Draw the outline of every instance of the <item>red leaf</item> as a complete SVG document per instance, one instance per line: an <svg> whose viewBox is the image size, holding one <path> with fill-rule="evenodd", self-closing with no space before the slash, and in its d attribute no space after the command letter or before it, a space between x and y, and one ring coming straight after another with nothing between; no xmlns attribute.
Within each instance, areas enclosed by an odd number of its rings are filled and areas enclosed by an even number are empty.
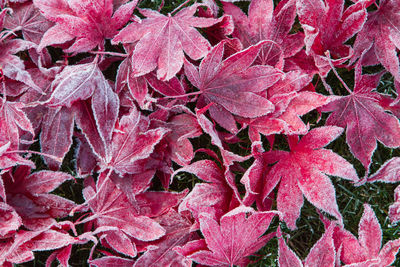
<svg viewBox="0 0 400 267"><path fill-rule="evenodd" d="M0 223L0 237L2 238L6 237L10 234L12 234L19 229L19 228L22 224L22 221L20 217L17 213L12 207L7 204L1 201L0 206L0 214L1 218L3 218Z"/></svg>
<svg viewBox="0 0 400 267"><path fill-rule="evenodd" d="M60 44L76 38L74 44L65 51L67 52L84 52L89 51L98 46L102 51L104 47L104 39L113 38L116 34L118 29L124 26L129 20L136 5L137 1L133 1L121 6L113 13L113 1L108 0L104 1L95 0L91 1L41 0L34 0L35 6L39 8L44 16L57 24L48 30L45 34L39 46L38 50L42 50L45 46L56 44Z"/></svg>
<svg viewBox="0 0 400 267"><path fill-rule="evenodd" d="M223 2L224 9L225 13L232 16L235 24L235 29L232 36L239 38L245 48L264 40L269 40L270 42L264 44L256 60L256 65L268 65L282 67L282 63L283 58L292 56L298 52L304 46L303 41L304 35L300 33L296 34L289 34L295 19L296 13L296 1L291 0L287 1L281 1L274 11L273 1L269 0L257 0L250 3L248 13L248 17L237 7L230 3Z"/></svg>
<svg viewBox="0 0 400 267"><path fill-rule="evenodd" d="M0 66L2 67L2 71L5 76L11 79L19 81L27 85L32 88L36 91L42 93L42 89L37 86L34 82L29 72L25 70L25 66L23 61L19 57L13 54L36 47L34 43L20 39L13 39L11 40L3 41L0 45Z"/></svg>
<svg viewBox="0 0 400 267"><path fill-rule="evenodd" d="M30 41L36 44L39 44L43 34L51 27L53 23L45 19L35 7L32 3L25 3L25 4L14 7L12 14L9 15L5 21L4 28L12 30L18 29L22 30L22 33L25 40Z"/></svg>
<svg viewBox="0 0 400 267"><path fill-rule="evenodd" d="M151 242L151 246L157 246L152 249L149 248L142 256L138 258L134 265L135 267L156 265L161 266L168 266L187 267L191 266L191 261L179 254L174 249L175 247L185 245L191 238L190 228L192 225L188 220L172 209L169 212L158 218L159 224L166 229L166 235L159 240Z"/></svg>
<svg viewBox="0 0 400 267"><path fill-rule="evenodd" d="M335 266L335 262L336 256L334 244L332 236L335 227L333 223L325 232L321 238L314 245L305 260L304 267L322 266Z"/></svg>
<svg viewBox="0 0 400 267"><path fill-rule="evenodd" d="M119 34L113 39L113 43L133 43L137 42L131 58L132 62L133 74L137 77L148 73L158 67L157 74L157 78L161 80L170 80L182 68L184 57L183 51L191 58L196 60L205 56L210 48L210 44L194 27L204 28L209 27L219 22L219 19L194 17L194 14L200 5L196 4L179 10L178 14L165 16L153 10L147 9L140 9L141 14L147 18L138 23L132 23L119 32Z"/></svg>
<svg viewBox="0 0 400 267"><path fill-rule="evenodd" d="M123 267L130 267L133 265L134 261L135 260L127 259L123 258L114 256L106 256L108 257L104 257L93 260L90 261L90 266L105 267L112 267L116 266Z"/></svg>
<svg viewBox="0 0 400 267"><path fill-rule="evenodd" d="M243 209L240 207L226 214L221 218L219 223L205 213L200 215L200 227L206 242L208 250L199 250L187 256L200 264L209 265L219 265L224 264L245 266L249 261L246 257L251 255L261 248L272 237L268 236L260 237L268 228L271 221L276 214L275 212L252 212L251 215L246 216L246 212L252 210L251 208Z"/></svg>
<svg viewBox="0 0 400 267"><path fill-rule="evenodd" d="M45 103L51 107L64 106L70 107L75 101L88 99L94 92L98 90L101 92L108 92L104 87L110 87L97 65L97 60L92 61L94 62L84 64L70 65L66 66L55 78L52 84L53 92L50 98Z"/></svg>
<svg viewBox="0 0 400 267"><path fill-rule="evenodd" d="M27 116L23 110L25 105L23 103L6 101L2 98L0 101L0 143L2 146L7 143L10 142L9 148L13 150L18 149L20 141L20 136L19 129L29 132L33 135L35 134L30 121Z"/></svg>
<svg viewBox="0 0 400 267"><path fill-rule="evenodd" d="M269 66L256 66L249 68L257 56L263 43L259 43L233 55L223 61L222 60L225 42L219 42L203 60L198 71L191 63L185 60L185 72L187 77L194 85L200 89L201 94L199 102L205 104L214 103L210 108L210 115L223 127L234 134L237 130L232 115L230 113L244 117L253 118L268 114L274 110L273 105L265 98L258 95L257 93L262 92L280 79L281 73L277 70Z"/></svg>
<svg viewBox="0 0 400 267"><path fill-rule="evenodd" d="M335 125L341 127L346 128L346 141L350 148L350 150L355 157L360 160L363 165L368 172L371 161L372 155L377 146L376 141L379 141L386 146L394 148L400 146L400 124L398 119L394 116L385 112L384 108L379 103L381 96L379 93L373 92L377 86L381 74L373 75L361 75L361 66L357 64L355 75L355 84L353 92L349 95L340 97L340 99L332 102L323 108L324 112L334 111L327 119L326 125Z"/></svg>
<svg viewBox="0 0 400 267"><path fill-rule="evenodd" d="M369 50L380 63L394 76L396 80L400 80L400 76L399 61L397 56L396 47L398 47L399 29L400 25L399 4L399 0L388 0L381 3L376 11L368 13L368 18L362 30L358 34L354 44L355 58L357 58ZM366 63L368 65L372 64Z"/></svg>
<svg viewBox="0 0 400 267"><path fill-rule="evenodd" d="M72 143L73 125L73 115L70 109L68 109L65 107L60 107L53 109L49 109L43 119L42 125L42 129L40 137L41 143L41 151L44 153L55 156L61 159L63 159L66 154L69 150ZM51 169L59 169L61 163L50 159L45 160Z"/></svg>
<svg viewBox="0 0 400 267"><path fill-rule="evenodd" d="M101 159L106 162L103 163L104 167L111 167L120 173L134 173L138 171L138 167L137 164L139 160L148 158L153 151L156 144L160 142L160 141L168 131L168 130L164 128L148 129L148 122L144 117L142 120L140 114L134 107L129 114L122 117L118 126L114 131L111 144L107 144L110 148L111 158Z"/></svg>
<svg viewBox="0 0 400 267"><path fill-rule="evenodd" d="M378 266L389 266L395 261L397 253L400 247L400 239L392 240L388 242L381 248L382 232L380 225L372 209L368 204L364 204L364 212L360 221L358 233L359 235L358 241L352 234L343 229L336 227L334 236L335 248L342 247L341 261L345 264L357 266L371 266L372 263Z"/></svg>
<svg viewBox="0 0 400 267"><path fill-rule="evenodd" d="M67 216L70 211L75 207L75 203L69 200L56 195L48 194L68 179L73 179L73 177L67 174L59 172L45 171L37 172L30 175L30 167L20 166L12 173L3 174L4 185L7 198L7 203L13 207L22 218L24 226L29 229L36 230L46 229L53 224L57 224L54 218L61 218Z"/></svg>
<svg viewBox="0 0 400 267"><path fill-rule="evenodd" d="M322 75L326 76L330 69L329 63L324 55L328 50L335 60L334 63L339 64L347 60L352 54L351 47L343 44L350 38L362 29L367 15L364 2L360 1L344 10L344 0L327 1L315 0L311 1L301 0L296 2L297 8L297 13L305 33L305 37L306 53L313 55L316 62L316 66L319 68Z"/></svg>
<svg viewBox="0 0 400 267"><path fill-rule="evenodd" d="M154 240L159 238L165 234L165 230L151 218L136 213L134 208L122 191L117 189L110 179L104 180L105 173L101 173L103 183L97 186L97 192L90 186L85 188L84 192L84 196L88 203L93 213L92 219L96 219L97 226L106 226L117 227L126 234L139 240L146 241Z"/></svg>
<svg viewBox="0 0 400 267"><path fill-rule="evenodd" d="M376 173L369 177L367 179L368 182L374 182L376 181L390 183L395 183L400 181L400 157L395 157L384 163L384 164Z"/></svg>
<svg viewBox="0 0 400 267"><path fill-rule="evenodd" d="M352 165L344 159L330 150L321 148L326 145L341 134L343 130L341 128L329 126L331 127L322 127L313 129L298 142L293 137L289 137L289 144L291 148L291 152L282 152L278 162L271 169L267 176L267 182L264 184L263 195L264 200L280 182L277 199L278 210L282 212L285 221L291 229L296 229L296 221L300 214L300 210L303 203L303 194L314 206L327 212L341 220L341 216L336 203L335 190L330 180L325 174L341 177L356 182L358 177Z"/></svg>

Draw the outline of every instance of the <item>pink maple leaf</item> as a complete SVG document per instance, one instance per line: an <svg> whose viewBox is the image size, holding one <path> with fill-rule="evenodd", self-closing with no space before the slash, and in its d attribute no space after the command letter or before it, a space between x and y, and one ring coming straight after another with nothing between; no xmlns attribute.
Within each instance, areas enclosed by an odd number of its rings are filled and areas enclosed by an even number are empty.
<svg viewBox="0 0 400 267"><path fill-rule="evenodd" d="M76 206L74 202L65 198L49 193L55 189L64 182L73 178L72 176L62 172L44 171L36 172L30 175L31 167L24 166L20 166L12 173L3 174L4 187L6 194L6 202L13 207L22 219L23 224L27 229L36 230L45 229L52 225L57 223L55 219L65 217Z"/></svg>
<svg viewBox="0 0 400 267"><path fill-rule="evenodd" d="M385 108L380 105L380 100L384 96L374 91L382 74L368 75L362 75L361 65L357 64L355 72L355 83L353 92L348 89L350 95L343 96L323 107L322 112L328 112L333 111L326 121L326 125L335 125L341 127L346 128L346 141L350 148L350 150L355 157L360 160L363 165L368 172L371 161L372 155L377 146L376 141L379 141L386 146L393 148L400 146L400 124L398 119L390 113L385 112Z"/></svg>
<svg viewBox="0 0 400 267"><path fill-rule="evenodd" d="M224 47L225 41L222 41L212 49L212 50L203 60L198 69L192 64L185 60L185 72L186 76L192 84L200 90L201 97L198 100L198 106L202 107L210 103L214 103L209 108L210 116L224 128L233 133L237 132L235 120L232 114L248 118L253 118L262 116L272 112L275 108L268 99L259 95L263 91L278 81L282 75L280 71L270 66L250 66L258 55L261 48L264 43L261 42L235 54L224 60L223 59Z"/></svg>
<svg viewBox="0 0 400 267"><path fill-rule="evenodd" d="M297 137L293 136L288 137L291 152L281 151L277 158L278 162L273 166L265 178L263 193L263 199L267 198L274 188L279 184L277 199L277 205L278 211L282 212L283 217L289 228L296 229L296 221L300 214L300 210L303 204L303 195L316 207L325 211L341 220L341 216L336 203L335 189L327 175L338 176L356 182L358 181L358 177L353 166L340 156L330 150L322 148L342 134L343 130L342 128L331 126L316 128L310 131L299 141Z"/></svg>
<svg viewBox="0 0 400 267"><path fill-rule="evenodd" d="M134 76L140 76L150 72L158 67L157 74L157 78L163 80L170 80L181 69L184 59L184 52L192 59L197 60L205 56L210 48L210 44L194 27L204 28L209 27L219 22L221 19L195 17L194 15L197 9L203 5L195 4L194 5L184 8L174 15L170 14L166 16L156 11L148 9L140 9L139 12L147 18L138 23L132 23L120 31L118 35L113 39L113 43L133 43L137 42L131 58L132 62L132 67Z"/></svg>
<svg viewBox="0 0 400 267"><path fill-rule="evenodd" d="M84 52L89 51L98 46L100 50L104 50L104 40L113 38L117 34L117 30L123 27L129 20L136 5L137 1L135 0L127 3L114 10L113 0L85 0L81 1L76 0L72 1L62 0L35 0L33 3L47 19L56 23L53 27L46 31L41 40L38 50L42 50L46 46L57 44L62 44L68 41L75 39L74 44L64 51L69 52Z"/></svg>
<svg viewBox="0 0 400 267"><path fill-rule="evenodd" d="M36 44L39 44L43 34L54 24L47 20L42 16L37 8L31 3L24 3L26 4L16 6L13 10L12 14L9 15L5 21L4 27L10 30L15 31L21 30L25 40L30 41Z"/></svg>
<svg viewBox="0 0 400 267"><path fill-rule="evenodd" d="M314 0L310 1L304 0L296 1L297 7L297 13L305 33L305 37L304 42L306 46L306 53L314 56L315 62L320 71L321 75L326 76L331 69L324 53L328 50L335 60L333 61L334 65L343 63L351 57L353 52L350 46L343 44L354 35L361 30L366 19L367 14L364 1L359 1L344 10L344 0L327 1L319 0Z"/></svg>
<svg viewBox="0 0 400 267"><path fill-rule="evenodd" d="M196 234L191 232L192 223L187 219L173 209L170 209L168 212L157 218L160 225L166 229L166 234L158 240L150 242L147 250L143 255L139 257L133 266L135 267L156 265L161 266L168 266L187 267L191 266L191 260L177 253L174 248L184 245L192 239Z"/></svg>
<svg viewBox="0 0 400 267"><path fill-rule="evenodd" d="M2 68L2 73L7 77L14 80L24 83L33 89L41 93L43 93L41 88L36 85L32 78L30 74L25 68L24 62L20 58L13 54L36 47L36 45L32 42L20 39L13 39L0 42L0 65Z"/></svg>
<svg viewBox="0 0 400 267"><path fill-rule="evenodd" d="M360 221L358 231L358 239L348 231L338 226L335 227L335 231L333 237L336 250L340 253L340 260L347 266L388 266L395 261L397 253L400 247L400 239L393 240L389 241L381 248L382 236L382 232L381 227L372 208L368 204L364 204L364 212Z"/></svg>
<svg viewBox="0 0 400 267"><path fill-rule="evenodd" d="M7 101L5 98L0 98L0 144L2 145L10 141L10 148L14 150L18 148L20 141L20 135L19 130L25 131L30 133L34 136L34 131L31 123L23 109L26 105L24 103Z"/></svg>
<svg viewBox="0 0 400 267"><path fill-rule="evenodd" d="M336 98L331 96L326 96L312 92L306 91L297 93L281 94L272 96L269 100L275 105L275 110L270 114L258 118L242 120L245 124L249 126L249 137L252 142L256 141L260 141L260 133L266 136L274 134L282 133L290 135L295 134L306 134L309 129L309 125L304 124L304 123L300 117L301 116L334 100Z"/></svg>
<svg viewBox="0 0 400 267"><path fill-rule="evenodd" d="M93 214L93 215L80 222L81 223L94 220L97 226L102 226L113 227L122 231L124 235L130 236L143 241L148 241L157 239L164 235L166 230L155 221L149 217L138 213L135 208L130 202L122 191L117 188L111 179L107 179L105 172L101 173L99 178L100 184L96 185L96 189L92 187L94 183L86 187L83 192L86 200Z"/></svg>
<svg viewBox="0 0 400 267"><path fill-rule="evenodd" d="M266 64L273 66L282 67L284 58L292 56L298 52L303 46L304 34L300 33L294 34L289 34L295 19L296 13L296 1L291 0L279 2L278 6L274 9L273 1L269 0L255 0L250 3L247 17L241 9L231 3L223 2L223 5L225 13L232 16L235 24L233 36L239 38L245 48L264 40L269 40L270 42L264 44L255 62L257 64L263 65Z"/></svg>
<svg viewBox="0 0 400 267"><path fill-rule="evenodd" d="M394 76L396 80L400 80L399 60L397 55L396 48L400 48L398 43L400 22L399 23L400 15L399 16L400 9L400 5L398 0L389 0L385 1L381 1L377 10L368 13L368 18L362 30L358 34L354 44L354 59L358 58L364 53L368 51L367 55L370 56L363 60L362 65L374 65L379 62Z"/></svg>
<svg viewBox="0 0 400 267"><path fill-rule="evenodd" d="M278 227L278 232L279 260L279 266L284 267L298 267L329 266L335 266L336 257L336 253L333 240L334 225L328 228L319 240L314 245L303 263L294 252L289 248L281 235L281 231Z"/></svg>
<svg viewBox="0 0 400 267"><path fill-rule="evenodd" d="M201 264L212 266L234 266L232 265L246 266L250 261L247 257L258 251L262 247L276 234L274 233L262 236L268 228L272 219L278 213L274 212L256 212L250 208L239 207L222 216L219 222L205 213L201 214L199 219L201 231L205 239L190 242L181 248L177 248L178 252Z"/></svg>
<svg viewBox="0 0 400 267"><path fill-rule="evenodd" d="M34 260L34 251L41 251L58 249L79 242L78 238L73 237L66 233L51 229L44 229L46 230L32 231L28 231L20 230L11 238L3 240L0 246L0 264L3 266L10 266L4 264L8 263L19 264L29 261Z"/></svg>
<svg viewBox="0 0 400 267"><path fill-rule="evenodd" d="M207 211L209 213L214 212L218 218L219 217L228 210L231 200L234 195L226 180L224 171L218 167L216 163L210 160L200 160L177 170L173 175L179 172L187 172L195 175L200 179L208 183L197 183L192 190L182 201L179 206L179 212L181 213L188 210L192 212L193 216L197 219L201 212Z"/></svg>
<svg viewBox="0 0 400 267"><path fill-rule="evenodd" d="M148 158L153 152L155 147L166 134L169 129L161 128L149 129L149 120L143 116L133 107L129 113L121 118L112 136L111 143L106 146L111 156L105 158L101 158L102 161L101 166L104 168L111 168L122 174L125 173L137 173L143 170L140 166L140 160Z"/></svg>

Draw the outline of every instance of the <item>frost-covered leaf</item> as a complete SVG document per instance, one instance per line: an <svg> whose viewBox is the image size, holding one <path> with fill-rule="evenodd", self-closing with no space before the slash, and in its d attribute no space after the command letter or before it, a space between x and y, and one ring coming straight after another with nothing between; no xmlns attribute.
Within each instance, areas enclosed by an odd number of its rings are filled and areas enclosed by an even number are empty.
<svg viewBox="0 0 400 267"><path fill-rule="evenodd" d="M141 116L140 112L133 108L130 113L122 117L118 125L114 131L111 144L107 144L110 148L111 154L110 152L111 158L101 159L106 162L103 163L104 167L110 167L121 173L134 173L138 172L138 168L137 164L139 160L148 158L153 151L156 144L160 142L160 141L168 131L167 129L163 128L149 129L147 120Z"/></svg>
<svg viewBox="0 0 400 267"><path fill-rule="evenodd" d="M277 199L277 205L278 211L282 212L283 217L289 228L296 229L296 221L300 214L300 210L303 204L303 195L315 206L332 215L341 220L342 218L337 206L336 201L335 188L327 175L338 176L356 182L358 181L358 177L354 167L339 155L323 147L342 134L343 129L338 127L328 126L313 129L298 142L298 138L289 135L290 152L281 151L280 157L276 159L278 161L266 175L266 180L263 191L263 199L267 198L274 188L279 184Z"/></svg>
<svg viewBox="0 0 400 267"><path fill-rule="evenodd" d="M199 219L201 232L203 233L207 247L190 253L185 255L198 263L210 266L229 266L236 265L245 266L250 262L247 257L253 254L268 242L272 236L268 235L262 236L268 228L271 221L277 212L252 212L246 216L246 210L241 210L241 206L222 216L219 222L214 219L205 213L201 214ZM181 251L185 251L185 246Z"/></svg>
<svg viewBox="0 0 400 267"><path fill-rule="evenodd" d="M274 10L274 5L272 0L256 0L251 2L249 6L248 17L237 6L223 1L224 13L232 16L235 24L235 29L232 36L239 38L245 48L255 44L261 41L268 40L269 42L265 43L261 49L261 51L256 60L256 65L263 65L267 64L272 66L283 67L283 58L289 57L297 53L303 46L304 35L302 33L292 34L288 35L291 29L296 15L296 1L291 0L287 1L280 1L277 7Z"/></svg>
<svg viewBox="0 0 400 267"><path fill-rule="evenodd" d="M297 8L297 13L305 33L305 37L304 42L306 46L306 53L314 56L315 62L321 73L325 77L330 70L330 67L325 55L326 50L336 59L332 62L335 64L342 64L352 56L352 50L350 46L343 44L349 39L361 30L366 20L367 14L364 1L359 1L345 9L343 0L326 1L320 0L313 0L311 1L301 0L296 2Z"/></svg>
<svg viewBox="0 0 400 267"><path fill-rule="evenodd" d="M233 55L223 61L224 45L225 42L219 42L203 60L198 71L196 67L187 61L185 61L185 74L192 84L200 90L201 95L198 102L206 104L213 103L209 108L210 116L223 127L233 133L237 132L234 118L232 114L248 118L253 118L262 116L272 112L275 109L271 102L257 93L262 92L279 80L282 74L279 70L269 66L250 66L258 55L263 43L259 43Z"/></svg>
<svg viewBox="0 0 400 267"><path fill-rule="evenodd" d="M165 229L152 219L146 216L141 215L135 212L135 208L129 201L122 191L117 189L116 187L110 179L105 179L106 174L102 173L102 184L97 186L97 190L89 186L84 189L84 197L88 202L89 206L93 213L93 218L98 226L105 226L116 227L129 236L144 241L156 240L165 234Z"/></svg>
<svg viewBox="0 0 400 267"><path fill-rule="evenodd" d="M397 253L400 247L400 239L393 240L389 241L381 247L382 237L382 232L381 227L372 208L368 204L364 204L364 212L359 224L358 235L358 239L349 232L344 229L337 227L335 228L334 241L336 249L341 248L340 260L345 264L351 266L390 266L395 261Z"/></svg>
<svg viewBox="0 0 400 267"><path fill-rule="evenodd" d="M103 1L99 0L88 1L90 0L77 1L57 0L33 0L34 4L48 20L57 23L45 33L38 48L40 50L47 46L57 44L62 44L75 38L74 42L69 48L64 51L69 52L87 52L98 46L101 51L104 47L104 40L113 38L117 34L117 30L123 27L129 20L136 6L137 1L132 1L120 6L117 10L113 10L113 0L107 0Z"/></svg>
<svg viewBox="0 0 400 267"><path fill-rule="evenodd" d="M322 108L324 112L333 112L326 121L326 125L335 125L341 127L346 128L346 141L350 148L350 150L355 157L360 160L364 167L368 172L371 161L372 155L377 146L377 140L387 146L393 148L400 146L400 124L398 118L389 113L385 112L385 110L380 104L380 100L382 95L374 91L378 84L381 74L369 75L362 75L361 65L358 63L355 73L355 84L354 89L350 95L343 96Z"/></svg>
<svg viewBox="0 0 400 267"><path fill-rule="evenodd" d="M368 51L367 55L372 58L364 59L362 63L364 65L374 65L380 62L399 82L400 76L399 61L396 50L400 48L399 42L400 12L399 0L387 0L380 3L377 10L368 13L368 18L362 30L358 34L354 44L354 49L355 53L354 58L358 58L364 53Z"/></svg>
<svg viewBox="0 0 400 267"><path fill-rule="evenodd" d="M47 20L40 14L38 9L31 3L26 3L15 7L14 6L12 14L9 15L5 21L4 27L10 30L14 30L18 29L22 31L23 36L25 40L30 41L36 44L39 44L43 34L54 24Z"/></svg>
<svg viewBox="0 0 400 267"><path fill-rule="evenodd" d="M137 43L131 57L133 73L134 76L141 76L150 72L158 67L157 72L157 78L161 80L170 80L181 69L184 59L184 52L192 59L197 60L205 56L210 48L210 44L194 27L204 28L209 27L219 22L219 19L194 17L196 10L202 5L194 4L194 5L184 8L174 15L169 14L166 16L156 11L148 9L140 9L141 14L147 18L138 23L132 23L119 32L119 34L113 39L113 43Z"/></svg>

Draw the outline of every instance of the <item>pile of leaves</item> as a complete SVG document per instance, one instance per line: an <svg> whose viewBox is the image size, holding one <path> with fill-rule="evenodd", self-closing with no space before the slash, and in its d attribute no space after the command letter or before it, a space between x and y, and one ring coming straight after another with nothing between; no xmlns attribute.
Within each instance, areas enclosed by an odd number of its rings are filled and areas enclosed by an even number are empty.
<svg viewBox="0 0 400 267"><path fill-rule="evenodd" d="M281 266L388 266L394 262L400 246L400 238L394 234L388 236L381 226L400 221L400 187L390 186L390 205L380 222L375 214L382 203L359 203L361 219L343 217L349 206L344 204L358 188L379 188L381 182L394 184L400 182L400 96L400 73L398 51L400 47L400 0L355 0L351 3L340 0L255 0L244 2L204 0L200 2L156 3L122 0L1 0L0 5L0 199L0 266L11 266L31 261L48 266L58 261L61 266L189 266L196 264L211 266L245 266L270 257ZM302 214L302 209L316 213L321 229L310 246L297 246L292 234L311 223L307 214Z"/></svg>

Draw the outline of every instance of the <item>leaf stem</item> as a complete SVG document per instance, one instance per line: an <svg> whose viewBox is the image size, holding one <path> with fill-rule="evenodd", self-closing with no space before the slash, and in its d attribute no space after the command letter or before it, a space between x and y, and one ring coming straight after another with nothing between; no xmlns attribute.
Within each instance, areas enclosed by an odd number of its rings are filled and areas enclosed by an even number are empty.
<svg viewBox="0 0 400 267"><path fill-rule="evenodd" d="M168 96L163 97L166 99L175 98L185 97L189 96L198 95L202 93L202 91L196 91L198 92L194 92L182 95Z"/></svg>
<svg viewBox="0 0 400 267"><path fill-rule="evenodd" d="M121 57L127 57L130 55L128 54L120 53L116 52L102 51L90 51L91 54L102 55L107 55Z"/></svg>
<svg viewBox="0 0 400 267"><path fill-rule="evenodd" d="M4 154L19 153L30 153L39 155L50 158L60 163L62 163L62 159L53 155L48 154L35 151L29 150L11 150L13 151L8 151L4 152Z"/></svg>
<svg viewBox="0 0 400 267"><path fill-rule="evenodd" d="M185 5L192 0L187 0L181 4L171 12L168 14L172 14L171 15L175 13L176 12Z"/></svg>
<svg viewBox="0 0 400 267"><path fill-rule="evenodd" d="M17 27L11 30L7 31L7 33L5 33L2 37L1 35L0 42L2 42L11 35L14 35L12 34L17 35L14 33L22 29L22 27L20 26Z"/></svg>
<svg viewBox="0 0 400 267"><path fill-rule="evenodd" d="M344 81L339 75L336 70L331 60L330 54L329 51L326 51L325 54L326 55L330 66L332 70L336 76L343 85L345 88L349 93L350 94L352 94L352 92L345 82Z"/></svg>

